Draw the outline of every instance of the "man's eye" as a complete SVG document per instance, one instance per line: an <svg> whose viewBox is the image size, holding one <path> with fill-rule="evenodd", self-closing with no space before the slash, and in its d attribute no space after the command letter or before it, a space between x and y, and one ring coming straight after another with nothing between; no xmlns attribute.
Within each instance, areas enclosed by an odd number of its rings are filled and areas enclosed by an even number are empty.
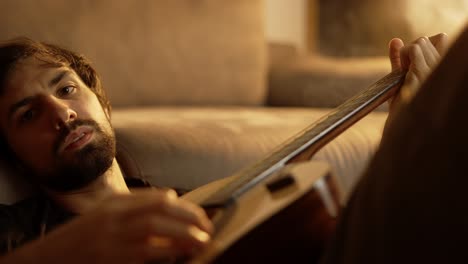
<svg viewBox="0 0 468 264"><path fill-rule="evenodd" d="M33 119L35 115L35 112L32 110L28 110L26 111L21 115L20 120L21 122L25 122L29 121Z"/></svg>
<svg viewBox="0 0 468 264"><path fill-rule="evenodd" d="M60 89L59 88L58 94L61 96L65 96L71 94L75 91L75 87L71 86L66 86L64 87Z"/></svg>

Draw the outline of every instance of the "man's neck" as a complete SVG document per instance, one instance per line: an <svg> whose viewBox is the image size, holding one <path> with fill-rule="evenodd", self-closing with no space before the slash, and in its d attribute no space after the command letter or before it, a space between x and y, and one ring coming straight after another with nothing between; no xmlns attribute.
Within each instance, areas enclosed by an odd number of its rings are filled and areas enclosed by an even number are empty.
<svg viewBox="0 0 468 264"><path fill-rule="evenodd" d="M66 209L77 214L82 214L96 206L105 199L115 194L123 194L130 193L118 164L115 158L110 168L100 177L88 185L80 189L73 191L74 192L60 193L46 190L47 194L57 203Z"/></svg>

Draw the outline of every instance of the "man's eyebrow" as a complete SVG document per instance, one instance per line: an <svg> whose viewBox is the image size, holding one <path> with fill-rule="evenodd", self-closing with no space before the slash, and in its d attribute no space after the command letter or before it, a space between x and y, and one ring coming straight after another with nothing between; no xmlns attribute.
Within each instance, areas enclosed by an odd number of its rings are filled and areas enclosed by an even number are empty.
<svg viewBox="0 0 468 264"><path fill-rule="evenodd" d="M29 96L15 103L11 106L10 107L8 113L8 118L10 121L12 117L15 112L20 108L30 103L34 98L34 96ZM48 82L49 87L51 87L55 85L61 81L65 76L71 73L71 71L66 69L60 71Z"/></svg>
<svg viewBox="0 0 468 264"><path fill-rule="evenodd" d="M48 84L49 86L50 87L55 85L61 81L67 74L72 73L68 70L63 70L59 72L55 75L55 77L50 80Z"/></svg>
<svg viewBox="0 0 468 264"><path fill-rule="evenodd" d="M15 112L20 108L30 103L34 98L34 96L29 96L15 103L11 106L10 107L8 113L8 118L10 121L12 117Z"/></svg>

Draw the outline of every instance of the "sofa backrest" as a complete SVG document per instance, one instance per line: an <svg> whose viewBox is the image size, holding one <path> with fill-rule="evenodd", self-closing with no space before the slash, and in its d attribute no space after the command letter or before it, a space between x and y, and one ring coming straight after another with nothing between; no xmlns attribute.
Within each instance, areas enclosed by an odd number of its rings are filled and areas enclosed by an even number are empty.
<svg viewBox="0 0 468 264"><path fill-rule="evenodd" d="M56 43L85 55L92 60L102 77L113 107L152 105L260 105L265 101L266 48L263 29L263 0L140 0L136 1L120 0L16 0L12 1L0 1L0 41L21 35L48 42Z"/></svg>

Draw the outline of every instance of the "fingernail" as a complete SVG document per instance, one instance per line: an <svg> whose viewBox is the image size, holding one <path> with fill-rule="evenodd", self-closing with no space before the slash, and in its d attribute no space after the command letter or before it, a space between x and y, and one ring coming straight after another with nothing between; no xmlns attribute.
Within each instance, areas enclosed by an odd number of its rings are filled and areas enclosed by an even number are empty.
<svg viewBox="0 0 468 264"><path fill-rule="evenodd" d="M176 199L178 196L175 190L170 188L160 188L160 190L164 191L169 198L172 199Z"/></svg>
<svg viewBox="0 0 468 264"><path fill-rule="evenodd" d="M168 193L170 197L174 199L178 197L178 196L175 190L171 189L169 189Z"/></svg>
<svg viewBox="0 0 468 264"><path fill-rule="evenodd" d="M195 238L197 240L204 243L208 242L210 239L210 235L207 233L194 226L188 228L190 229L188 230L191 236Z"/></svg>

